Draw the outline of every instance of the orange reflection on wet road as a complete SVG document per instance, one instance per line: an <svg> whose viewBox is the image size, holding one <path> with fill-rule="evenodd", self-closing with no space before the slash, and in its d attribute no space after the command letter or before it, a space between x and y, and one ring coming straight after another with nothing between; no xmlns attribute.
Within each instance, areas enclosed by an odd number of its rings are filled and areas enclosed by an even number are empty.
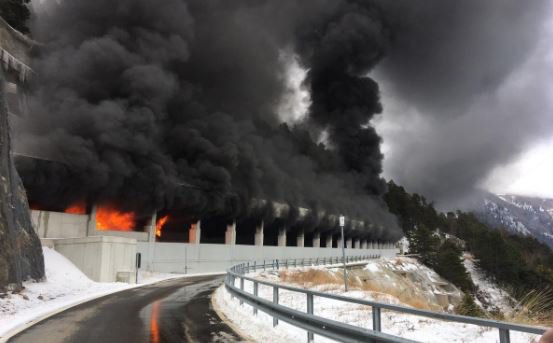
<svg viewBox="0 0 553 343"><path fill-rule="evenodd" d="M159 321L159 315L160 303L161 302L157 301L152 304L152 306L150 318L150 343L160 343Z"/></svg>

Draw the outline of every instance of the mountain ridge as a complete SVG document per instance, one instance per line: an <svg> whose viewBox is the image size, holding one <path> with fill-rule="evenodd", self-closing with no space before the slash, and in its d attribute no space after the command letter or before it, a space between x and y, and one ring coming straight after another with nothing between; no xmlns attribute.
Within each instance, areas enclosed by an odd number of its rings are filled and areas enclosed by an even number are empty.
<svg viewBox="0 0 553 343"><path fill-rule="evenodd" d="M514 233L533 236L541 242L546 244L553 249L553 198L527 196L512 194L496 194L488 193L484 195L479 208L475 210L475 213L480 220L489 225L495 228L502 228Z"/></svg>

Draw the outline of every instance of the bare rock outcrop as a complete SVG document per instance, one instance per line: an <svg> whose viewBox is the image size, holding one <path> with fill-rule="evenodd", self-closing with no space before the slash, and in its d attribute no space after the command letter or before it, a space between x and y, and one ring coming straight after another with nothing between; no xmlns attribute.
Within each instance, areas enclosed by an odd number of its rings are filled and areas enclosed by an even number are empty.
<svg viewBox="0 0 553 343"><path fill-rule="evenodd" d="M44 261L40 241L32 226L26 194L21 179L17 173L11 153L10 127L4 94L4 79L0 72L0 290L9 288L18 289L22 287L22 282L29 279L39 280L44 278Z"/></svg>

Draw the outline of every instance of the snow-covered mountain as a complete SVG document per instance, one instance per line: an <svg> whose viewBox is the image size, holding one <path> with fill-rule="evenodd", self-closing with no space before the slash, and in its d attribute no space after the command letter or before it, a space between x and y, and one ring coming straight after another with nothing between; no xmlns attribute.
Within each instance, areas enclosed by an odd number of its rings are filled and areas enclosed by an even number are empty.
<svg viewBox="0 0 553 343"><path fill-rule="evenodd" d="M523 196L507 194L488 194L483 197L481 208L476 211L476 213L482 221L494 227L503 228L507 229L513 232L525 235L531 235L553 248L553 199Z"/></svg>

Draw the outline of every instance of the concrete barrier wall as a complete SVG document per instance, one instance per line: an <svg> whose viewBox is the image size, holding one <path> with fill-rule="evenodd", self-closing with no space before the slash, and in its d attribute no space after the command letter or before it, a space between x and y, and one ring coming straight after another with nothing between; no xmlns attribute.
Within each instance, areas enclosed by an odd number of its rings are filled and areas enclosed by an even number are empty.
<svg viewBox="0 0 553 343"><path fill-rule="evenodd" d="M255 260L260 261L267 260L280 259L338 257L342 254L341 249L333 248L293 247L263 246L241 245L207 244L167 243L149 243L137 242L137 252L142 253L143 268L152 271L170 273L195 273L224 271L229 267L236 264ZM346 255L350 256L378 254L384 257L391 257L397 254L398 250L394 248L388 249L346 249Z"/></svg>
<svg viewBox="0 0 553 343"><path fill-rule="evenodd" d="M86 275L94 281L103 282L116 282L118 273L132 275L135 270L136 240L127 238L103 236L94 236L92 237L57 239L52 239L55 250L62 254L67 258ZM133 276L128 281L134 281Z"/></svg>
<svg viewBox="0 0 553 343"><path fill-rule="evenodd" d="M149 238L148 232L131 231L99 230L89 230L89 236L107 236L120 237L134 239L138 241L148 241L148 236Z"/></svg>
<svg viewBox="0 0 553 343"><path fill-rule="evenodd" d="M31 210L31 215L32 221L39 238L74 238L90 236L110 236L134 239L138 241L148 241L149 236L148 232L130 231L97 230L94 216L86 214L71 214L59 212Z"/></svg>
<svg viewBox="0 0 553 343"><path fill-rule="evenodd" d="M31 210L31 217L35 230L40 238L70 238L83 237L87 236L87 228L89 219L89 215L68 214L59 212L43 211Z"/></svg>

